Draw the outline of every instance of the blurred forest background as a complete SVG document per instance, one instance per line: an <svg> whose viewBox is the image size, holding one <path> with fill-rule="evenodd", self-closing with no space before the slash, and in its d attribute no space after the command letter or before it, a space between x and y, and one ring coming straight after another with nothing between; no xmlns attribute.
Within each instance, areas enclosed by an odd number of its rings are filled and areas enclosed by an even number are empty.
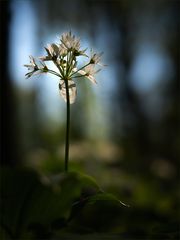
<svg viewBox="0 0 180 240"><path fill-rule="evenodd" d="M71 106L70 170L77 170L92 176L103 189L114 194L120 199L132 207L122 217L122 222L126 228L135 232L156 229L162 239L178 239L179 225L179 179L180 135L179 129L180 115L179 68L178 50L179 40L179 1L159 0L155 1L137 0L40 0L36 1L28 0L1 1L0 9L1 33L1 110L2 150L1 165L7 165L13 167L20 165L27 166L46 176L57 174L64 169L63 157L64 153L65 123L65 105L58 92L58 80L48 75L25 79L26 69L22 66L30 61L28 55L41 56L45 53L44 46L58 40L58 36L65 32L70 30L82 39L82 48L90 47L99 52L103 51L103 63L108 65L97 76L98 86L93 85L85 79L77 80L78 95L76 103Z"/></svg>

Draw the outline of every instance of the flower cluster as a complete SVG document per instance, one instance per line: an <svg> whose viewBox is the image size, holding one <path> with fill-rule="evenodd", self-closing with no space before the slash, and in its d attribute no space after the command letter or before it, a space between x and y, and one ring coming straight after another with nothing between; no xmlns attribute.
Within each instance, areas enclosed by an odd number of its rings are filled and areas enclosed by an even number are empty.
<svg viewBox="0 0 180 240"><path fill-rule="evenodd" d="M101 65L100 62L102 53L95 53L91 51L91 55L89 56L85 53L87 49L82 50L80 44L80 39L75 37L70 31L66 33L62 34L58 44L53 43L45 47L46 52L46 56L39 57L39 61L35 60L31 55L30 58L30 64L24 65L30 71L26 75L27 79L33 75L41 73L49 73L55 75L60 78L59 86L60 94L66 102L67 100L67 93L69 96L69 101L71 104L75 102L77 92L75 83L73 78L85 77L91 81L92 83L96 83L95 74L101 70L97 69L97 65ZM82 56L89 58L87 62L83 67L78 67L78 62L77 57ZM59 71L57 72L49 68L46 64L47 61L52 61ZM67 91L68 88L68 93Z"/></svg>

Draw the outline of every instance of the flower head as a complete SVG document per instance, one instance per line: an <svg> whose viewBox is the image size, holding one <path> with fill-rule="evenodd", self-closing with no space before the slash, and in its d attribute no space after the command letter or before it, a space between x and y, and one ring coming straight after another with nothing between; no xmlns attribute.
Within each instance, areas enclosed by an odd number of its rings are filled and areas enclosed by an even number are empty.
<svg viewBox="0 0 180 240"><path fill-rule="evenodd" d="M81 67L77 67L78 63L77 56L84 56L89 57L85 53L86 49L82 50L80 44L80 39L75 37L71 32L63 33L60 39L59 43L55 43L49 44L45 48L47 55L45 56L39 57L40 61L38 64L34 58L30 55L30 64L24 65L26 67L31 71L26 74L27 79L33 75L46 72L55 75L60 79L59 86L60 94L65 101L67 101L67 89L68 89L70 104L74 103L77 95L76 85L73 79L76 78L85 77L93 83L97 83L95 78L95 74L101 70L96 68L97 65L101 65L100 62L102 53L96 53L91 51L90 59L87 64ZM59 71L57 72L47 67L45 63L47 61L52 61Z"/></svg>

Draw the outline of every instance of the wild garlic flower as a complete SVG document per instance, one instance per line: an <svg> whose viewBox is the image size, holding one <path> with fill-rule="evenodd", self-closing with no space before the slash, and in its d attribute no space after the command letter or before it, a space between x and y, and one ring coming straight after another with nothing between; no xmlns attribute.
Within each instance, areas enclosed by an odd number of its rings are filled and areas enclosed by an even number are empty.
<svg viewBox="0 0 180 240"><path fill-rule="evenodd" d="M59 48L56 44L52 43L54 44L48 44L47 48L46 46L45 49L48 55L44 57L39 57L39 59L43 60L41 61L45 61L56 60L58 58L59 54Z"/></svg>
<svg viewBox="0 0 180 240"><path fill-rule="evenodd" d="M81 55L88 56L85 53L86 49L82 50L80 50L80 38L76 38L75 35L72 35L71 30L70 32L62 34L62 36L60 40L61 42L61 47L71 51L71 50L73 51L75 56L79 56Z"/></svg>
<svg viewBox="0 0 180 240"><path fill-rule="evenodd" d="M30 64L27 64L23 66L27 67L30 72L29 71L26 75L25 73L26 78L30 78L32 75L36 75L44 72L48 72L48 69L46 65L44 64L46 63L40 62L39 61L39 65L38 65L33 57L34 56L29 56L30 60Z"/></svg>
<svg viewBox="0 0 180 240"><path fill-rule="evenodd" d="M39 57L39 65L37 62L31 55L30 58L30 64L23 65L31 71L26 74L27 78L28 78L38 73L49 73L55 75L59 78L59 90L61 95L66 102L67 100L67 93L69 96L69 101L71 104L75 102L77 91L75 81L73 80L81 77L85 77L93 83L97 83L94 75L101 70L96 68L97 65L101 65L100 62L102 53L93 53L91 50L91 56L89 57L85 53L87 49L81 50L80 39L75 37L71 32L66 32L68 33L63 33L58 44L53 43L48 45L45 48L47 55ZM78 57L81 56L90 58L84 66L78 67ZM45 61L52 61L57 68L58 72L55 71L46 66Z"/></svg>
<svg viewBox="0 0 180 240"><path fill-rule="evenodd" d="M86 66L83 68L84 69L78 71L79 74L86 77L87 78L93 83L97 83L95 78L94 75L102 69L100 69L96 70L95 67L95 65L94 64L90 64Z"/></svg>
<svg viewBox="0 0 180 240"><path fill-rule="evenodd" d="M102 65L100 63L102 54L104 53L102 52L98 54L99 53L93 53L91 50L91 54L90 63L93 64L97 64Z"/></svg>

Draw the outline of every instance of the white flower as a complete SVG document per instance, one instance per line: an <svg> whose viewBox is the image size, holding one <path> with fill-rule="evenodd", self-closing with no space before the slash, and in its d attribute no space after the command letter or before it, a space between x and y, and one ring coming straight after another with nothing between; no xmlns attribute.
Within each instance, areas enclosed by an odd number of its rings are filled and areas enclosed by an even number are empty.
<svg viewBox="0 0 180 240"><path fill-rule="evenodd" d="M43 66L38 66L33 57L34 56L29 56L30 60L30 64L26 64L23 66L27 67L30 72L29 72L25 74L26 78L30 78L33 74L34 75L44 72L47 72L48 70L47 66L42 62L39 63Z"/></svg>
<svg viewBox="0 0 180 240"><path fill-rule="evenodd" d="M75 35L72 35L70 30L70 32L69 32L62 34L62 36L60 40L62 44L60 45L69 51L73 51L74 55L77 56L83 55L84 56L88 56L85 53L86 49L82 50L80 50L80 38L76 38Z"/></svg>
<svg viewBox="0 0 180 240"><path fill-rule="evenodd" d="M48 73L57 76L60 80L59 86L60 94L65 101L67 101L67 97L66 92L69 91L69 100L71 104L75 102L77 92L76 85L73 80L81 77L85 77L93 83L97 83L94 75L102 69L96 69L96 65L103 65L99 62L101 61L101 57L103 53L96 53L91 50L90 57L85 54L86 49L82 50L80 44L80 39L75 37L71 32L63 33L61 37L59 42L57 43L48 44L45 48L46 52L46 56L39 57L40 61L37 62L31 55L30 58L30 64L24 65L30 71L26 75L27 79L33 75L41 73ZM89 58L87 62L81 67L77 69L78 63L77 56L85 56ZM52 61L58 71L58 72L46 66L45 63L47 61Z"/></svg>
<svg viewBox="0 0 180 240"><path fill-rule="evenodd" d="M67 50L62 43L61 45L60 43L59 48L59 52L60 56L66 56L67 54Z"/></svg>
<svg viewBox="0 0 180 240"><path fill-rule="evenodd" d="M32 57L34 56L29 56L30 60L30 64L26 64L23 66L27 67L30 72L29 72L25 74L26 78L30 78L33 74L39 70L39 68L35 61L36 60Z"/></svg>
<svg viewBox="0 0 180 240"><path fill-rule="evenodd" d="M52 57L54 56L58 56L59 54L59 48L56 44L52 43L54 44L49 44L47 48L48 50L48 51Z"/></svg>
<svg viewBox="0 0 180 240"><path fill-rule="evenodd" d="M106 65L101 63L100 60L101 62L101 57L103 54L103 52L99 53L93 53L92 49L91 52L90 62L88 63L92 64L96 64L102 66L103 67L108 65Z"/></svg>
<svg viewBox="0 0 180 240"><path fill-rule="evenodd" d="M32 58L34 57L30 55L29 57L30 59L30 64L25 64L24 66L28 68L28 70L34 70L34 69L39 67L37 65L34 58Z"/></svg>
<svg viewBox="0 0 180 240"><path fill-rule="evenodd" d="M103 52L99 53L94 53L91 51L90 65L91 64L97 64L102 65L100 63L101 57L103 54Z"/></svg>
<svg viewBox="0 0 180 240"><path fill-rule="evenodd" d="M71 32L66 33L62 34L61 41L65 48L70 50L74 49L79 50L80 48L80 39L78 39L73 35L71 35Z"/></svg>
<svg viewBox="0 0 180 240"><path fill-rule="evenodd" d="M46 48L45 46L45 49L48 55L47 56L39 57L39 59L43 60L41 61L45 61L56 60L58 58L60 51L59 52L59 48L56 44L52 43L54 44L48 44Z"/></svg>
<svg viewBox="0 0 180 240"><path fill-rule="evenodd" d="M95 67L92 63L91 65L89 65L85 67L81 70L77 71L77 72L83 76L84 76L89 79L92 83L97 83L95 78L94 75L95 74L101 70L102 69L95 70Z"/></svg>

